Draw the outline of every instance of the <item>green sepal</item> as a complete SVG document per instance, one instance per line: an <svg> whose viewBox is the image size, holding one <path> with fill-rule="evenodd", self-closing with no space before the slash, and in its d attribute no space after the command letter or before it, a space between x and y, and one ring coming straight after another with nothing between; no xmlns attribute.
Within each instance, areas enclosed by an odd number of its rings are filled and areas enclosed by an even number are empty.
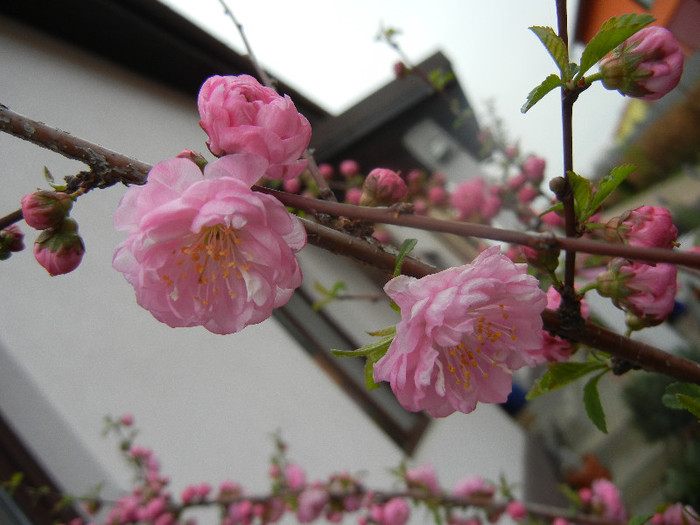
<svg viewBox="0 0 700 525"><path fill-rule="evenodd" d="M674 409L683 409L687 410L700 420L700 385L688 383L675 382L667 386L665 394L661 398L665 406Z"/></svg>
<svg viewBox="0 0 700 525"><path fill-rule="evenodd" d="M525 113L551 91L556 88L563 85L561 78L555 74L551 74L539 85L529 92L525 103L521 108L521 112Z"/></svg>
<svg viewBox="0 0 700 525"><path fill-rule="evenodd" d="M598 391L597 386L600 379L609 370L604 370L604 371L595 376L588 381L584 388L583 399L586 412L589 418L600 431L607 434L606 419Z"/></svg>
<svg viewBox="0 0 700 525"><path fill-rule="evenodd" d="M607 363L600 361L590 361L588 362L574 362L554 363L549 365L548 369L535 383L526 397L526 399L531 399L552 391L570 383L595 371L608 368Z"/></svg>
<svg viewBox="0 0 700 525"><path fill-rule="evenodd" d="M570 72L568 51L566 43L561 39L551 27L537 26L533 26L529 28L540 40L552 57L559 68L562 78L567 82L571 77L568 76Z"/></svg>
<svg viewBox="0 0 700 525"><path fill-rule="evenodd" d="M631 36L649 24L654 21L654 17L647 14L636 14L632 13L614 17L604 22L597 34L590 40L583 52L581 58L580 69L577 76L577 79L583 75L595 64Z"/></svg>
<svg viewBox="0 0 700 525"><path fill-rule="evenodd" d="M367 332L369 336L378 337L383 337L396 334L396 326L391 326L386 328L371 332Z"/></svg>
<svg viewBox="0 0 700 525"><path fill-rule="evenodd" d="M44 165L44 177L48 184L56 191L66 191L67 186L64 182L63 184L55 183L55 180L49 169Z"/></svg>

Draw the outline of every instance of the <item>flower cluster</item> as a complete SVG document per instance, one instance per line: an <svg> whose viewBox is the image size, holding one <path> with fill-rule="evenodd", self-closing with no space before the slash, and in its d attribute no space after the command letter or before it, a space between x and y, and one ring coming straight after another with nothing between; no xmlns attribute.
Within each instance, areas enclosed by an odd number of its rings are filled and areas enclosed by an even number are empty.
<svg viewBox="0 0 700 525"><path fill-rule="evenodd" d="M155 318L173 327L202 326L214 333L229 334L267 319L275 308L284 305L301 282L301 271L295 255L306 243L305 230L297 218L289 214L281 203L268 195L252 191L251 186L262 178L294 179L307 163L299 159L309 142L311 130L307 120L299 114L288 96L280 96L251 77L243 75L238 77L212 77L205 82L199 96L200 124L209 136L209 148L219 159L209 164L198 154L188 151L173 159L159 163L150 171L146 185L128 189L115 214L115 227L129 234L115 252L113 264L134 287L138 303L152 313Z"/></svg>

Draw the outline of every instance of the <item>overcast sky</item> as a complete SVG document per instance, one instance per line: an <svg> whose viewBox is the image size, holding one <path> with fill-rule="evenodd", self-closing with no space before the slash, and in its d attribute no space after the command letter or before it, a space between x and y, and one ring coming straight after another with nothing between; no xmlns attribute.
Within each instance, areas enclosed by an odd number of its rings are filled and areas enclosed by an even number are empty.
<svg viewBox="0 0 700 525"><path fill-rule="evenodd" d="M500 117L505 121L510 137L519 141L523 151L537 153L548 159L548 177L561 174L561 140L558 93L554 91L524 116L519 110L529 91L557 68L528 26L536 25L556 26L555 0L435 0L430 8L424 0L270 0L263 2L227 0L228 5L242 25L257 57L266 69L333 113L340 113L392 79L392 67L398 58L392 48L374 40L381 25L400 29L399 43L416 64L439 49L452 63L461 85L478 115L484 113L487 101L492 101ZM599 157L610 145L624 100L621 96L594 84L577 102L574 113L575 137L574 163L577 172L589 176ZM231 21L226 17L218 0L161 0L207 29L238 52L244 52L242 41ZM569 0L569 25L573 28L578 2Z"/></svg>

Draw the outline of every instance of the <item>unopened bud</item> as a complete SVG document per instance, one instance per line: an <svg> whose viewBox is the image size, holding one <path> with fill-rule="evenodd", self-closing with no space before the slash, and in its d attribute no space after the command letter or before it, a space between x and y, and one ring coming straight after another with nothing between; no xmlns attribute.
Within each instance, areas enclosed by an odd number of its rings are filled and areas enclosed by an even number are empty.
<svg viewBox="0 0 700 525"><path fill-rule="evenodd" d="M398 202L406 196L407 190L406 184L400 176L392 170L380 168L376 168L370 172L363 184L363 192L360 201L360 205L365 206L378 206L389 205Z"/></svg>
<svg viewBox="0 0 700 525"><path fill-rule="evenodd" d="M58 226L68 215L73 203L73 199L67 193L43 190L25 195L21 201L22 214L25 221L29 226L38 230L43 230Z"/></svg>
<svg viewBox="0 0 700 525"><path fill-rule="evenodd" d="M85 250L82 240L77 232L78 228L77 223L72 219L66 218L58 227L44 230L37 239L34 246L34 254L37 261L42 266L53 276L71 272L80 264Z"/></svg>
<svg viewBox="0 0 700 525"><path fill-rule="evenodd" d="M9 258L12 252L16 252L24 250L23 235L20 229L16 225L12 225L0 231L0 260L5 260Z"/></svg>

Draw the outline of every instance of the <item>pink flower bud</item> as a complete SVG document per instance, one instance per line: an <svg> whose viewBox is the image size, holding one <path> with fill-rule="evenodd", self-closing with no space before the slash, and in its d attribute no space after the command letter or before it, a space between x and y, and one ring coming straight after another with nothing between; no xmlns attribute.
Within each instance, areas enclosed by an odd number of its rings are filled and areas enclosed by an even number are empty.
<svg viewBox="0 0 700 525"><path fill-rule="evenodd" d="M9 258L12 252L16 252L24 250L23 235L20 229L16 225L12 225L0 231L0 260L5 260Z"/></svg>
<svg viewBox="0 0 700 525"><path fill-rule="evenodd" d="M300 523L309 523L317 519L322 513L326 505L329 501L329 495L327 491L320 488L311 488L303 491L298 498L298 503L297 518Z"/></svg>
<svg viewBox="0 0 700 525"><path fill-rule="evenodd" d="M345 201L350 204L359 205L363 192L361 188L354 187L346 190L345 195Z"/></svg>
<svg viewBox="0 0 700 525"><path fill-rule="evenodd" d="M492 484L487 484L483 478L479 476L470 476L463 479L457 483L452 492L453 496L458 497L472 497L476 496L481 497L492 497L495 493L495 488Z"/></svg>
<svg viewBox="0 0 700 525"><path fill-rule="evenodd" d="M307 161L299 159L307 147L311 137L311 127L307 119L299 113L289 96L281 96L271 89L262 85L253 77L246 75L234 76L212 76L201 87L198 98L198 107L201 119L200 124L209 137L208 145L211 152L217 156L239 153L250 153L265 158L269 163L265 176L269 178L286 180L298 176L307 165Z"/></svg>
<svg viewBox="0 0 700 525"><path fill-rule="evenodd" d="M396 497L389 500L383 507L382 525L405 525L410 517L410 508L404 499Z"/></svg>
<svg viewBox="0 0 700 525"><path fill-rule="evenodd" d="M334 170L332 166L327 163L323 163L318 165L319 171L323 177L327 180L331 179L332 178L334 174Z"/></svg>
<svg viewBox="0 0 700 525"><path fill-rule="evenodd" d="M480 214L486 188L486 184L483 178L477 177L459 184L451 196L451 203L457 213L458 220L470 220Z"/></svg>
<svg viewBox="0 0 700 525"><path fill-rule="evenodd" d="M290 179L283 182L283 188L285 192L297 194L301 190L302 184L301 180L298 178L293 178L295 179Z"/></svg>
<svg viewBox="0 0 700 525"><path fill-rule="evenodd" d="M591 490L592 494L591 503L595 511L602 515L606 519L623 523L627 521L627 512L620 498L619 492L616 486L610 481L606 479L596 479L591 485Z"/></svg>
<svg viewBox="0 0 700 525"><path fill-rule="evenodd" d="M359 164L354 160L349 159L341 162L339 169L340 172L343 177L348 178L352 177L358 174L360 170Z"/></svg>
<svg viewBox="0 0 700 525"><path fill-rule="evenodd" d="M68 193L42 190L26 195L21 199L22 214L25 221L29 226L38 230L43 230L58 226L68 215L73 203L72 199Z"/></svg>
<svg viewBox="0 0 700 525"><path fill-rule="evenodd" d="M120 419L120 423L124 426L131 426L133 423L133 416L130 414L123 414Z"/></svg>
<svg viewBox="0 0 700 525"><path fill-rule="evenodd" d="M34 254L37 262L46 269L51 276L69 273L75 269L81 262L85 250L82 240L77 232L78 228L77 223L68 217L56 228L44 230L37 239L34 246Z"/></svg>
<svg viewBox="0 0 700 525"><path fill-rule="evenodd" d="M504 148L504 152L506 156L509 160L513 160L517 157L518 153L518 147L513 145L509 145Z"/></svg>
<svg viewBox="0 0 700 525"><path fill-rule="evenodd" d="M546 164L545 159L530 154L521 165L522 174L526 180L536 185L538 185L543 181Z"/></svg>
<svg viewBox="0 0 700 525"><path fill-rule="evenodd" d="M443 186L432 186L428 191L428 199L432 205L440 205L446 202L448 195L446 191Z"/></svg>
<svg viewBox="0 0 700 525"><path fill-rule="evenodd" d="M506 512L514 521L519 522L523 521L527 516L527 510L525 506L522 502L515 500L508 502L506 508Z"/></svg>
<svg viewBox="0 0 700 525"><path fill-rule="evenodd" d="M500 212L502 205L502 201L497 195L491 194L484 199L481 208L481 216L485 221L489 221L495 217Z"/></svg>
<svg viewBox="0 0 700 525"><path fill-rule="evenodd" d="M400 79L404 77L410 71L408 67L401 61L399 61L394 64L393 68L395 77L398 79Z"/></svg>
<svg viewBox="0 0 700 525"><path fill-rule="evenodd" d="M520 203L524 204L528 204L534 200L539 194L539 190L530 184L526 184L521 187L517 194L517 199Z"/></svg>
<svg viewBox="0 0 700 525"><path fill-rule="evenodd" d="M442 493L434 468L431 464L424 463L418 467L406 470L405 477L407 485L411 488L418 488L426 490L429 493L435 495Z"/></svg>
<svg viewBox="0 0 700 525"><path fill-rule="evenodd" d="M678 232L673 223L669 210L662 207L642 206L613 219L606 224L605 235L607 241L614 242L622 241L633 246L659 247L671 249L676 246Z"/></svg>
<svg viewBox="0 0 700 525"><path fill-rule="evenodd" d="M372 235L372 237L376 239L379 242L383 244L387 244L387 243L391 242L391 234L386 230L375 230Z"/></svg>
<svg viewBox="0 0 700 525"><path fill-rule="evenodd" d="M285 468L285 480L287 487L291 490L300 490L304 488L306 484L306 476L304 470L300 466L296 464L290 463Z"/></svg>
<svg viewBox="0 0 700 525"><path fill-rule="evenodd" d="M192 150L187 149L180 152L177 156L177 158L184 158L192 161L203 171L205 166L208 162L205 157L201 154Z"/></svg>
<svg viewBox="0 0 700 525"><path fill-rule="evenodd" d="M392 170L380 168L376 168L369 173L363 184L363 192L360 201L360 205L365 206L376 206L389 205L397 202L404 198L407 192L407 188L406 184L400 176Z"/></svg>
<svg viewBox="0 0 700 525"><path fill-rule="evenodd" d="M655 100L662 97L678 85L683 69L683 54L672 33L664 27L653 26L642 29L624 42L600 61L603 85L608 89L615 89L624 95L650 100Z"/></svg>
<svg viewBox="0 0 700 525"><path fill-rule="evenodd" d="M663 322L673 310L675 297L677 289L676 267L670 264L658 263L654 266L618 258L610 262L607 271L597 275L597 289L600 295L611 298L616 306L630 312L646 322L648 326Z"/></svg>

